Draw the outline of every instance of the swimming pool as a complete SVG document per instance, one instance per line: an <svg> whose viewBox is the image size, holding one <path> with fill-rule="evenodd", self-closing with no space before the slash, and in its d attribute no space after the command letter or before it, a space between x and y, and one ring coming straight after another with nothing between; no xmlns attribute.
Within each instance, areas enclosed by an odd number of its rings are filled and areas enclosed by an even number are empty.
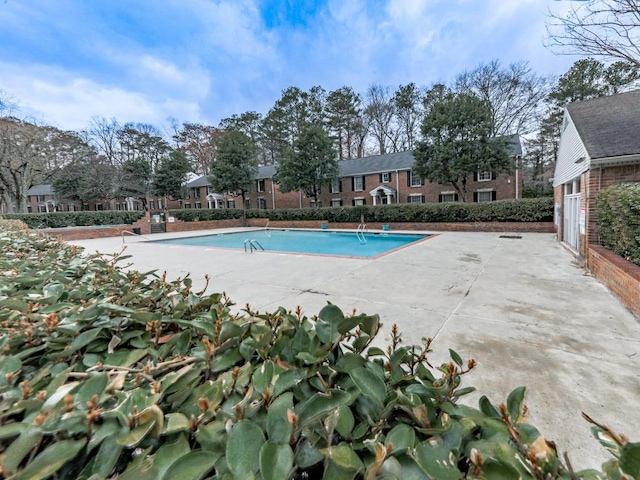
<svg viewBox="0 0 640 480"><path fill-rule="evenodd" d="M365 233L364 238L354 232L319 231L299 230L270 230L256 230L192 237L187 237L154 241L154 243L173 244L209 247L231 248L235 249L275 251L281 252L372 258L423 240L430 236L425 234L407 234Z"/></svg>

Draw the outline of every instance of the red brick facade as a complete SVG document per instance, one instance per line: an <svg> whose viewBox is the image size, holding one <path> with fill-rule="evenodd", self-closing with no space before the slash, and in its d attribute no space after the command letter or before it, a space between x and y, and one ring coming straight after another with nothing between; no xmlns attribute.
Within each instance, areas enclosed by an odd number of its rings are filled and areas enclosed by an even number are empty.
<svg viewBox="0 0 640 480"><path fill-rule="evenodd" d="M596 278L608 288L614 295L618 297L627 308L640 319L640 266L634 264L609 251L602 246L591 244L588 251L588 265L590 270Z"/></svg>

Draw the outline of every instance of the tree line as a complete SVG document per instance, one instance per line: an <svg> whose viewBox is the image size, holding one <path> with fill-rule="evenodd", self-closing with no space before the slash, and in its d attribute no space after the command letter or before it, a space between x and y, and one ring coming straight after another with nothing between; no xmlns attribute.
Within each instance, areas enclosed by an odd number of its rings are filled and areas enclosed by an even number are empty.
<svg viewBox="0 0 640 480"><path fill-rule="evenodd" d="M504 65L496 60L461 73L448 85L439 82L427 88L411 83L395 88L373 84L361 95L346 85L330 92L317 85L305 91L297 87L288 87L265 115L252 111L231 115L216 126L190 122L173 122L169 134L154 126L141 123L120 123L115 119L95 117L83 131L64 131L15 116L12 103L5 93L0 102L0 191L5 205L15 204L17 211L27 211L27 190L37 183L53 183L59 200L92 200L133 197L143 200L151 194L178 198L189 171L208 176L217 191L235 191L242 195L251 188L252 179L259 165L278 165L278 179L284 191L302 189L310 198L337 170L336 161L409 150L416 152L417 169L426 179L451 184L464 196L460 180L482 158L494 158L496 151L480 150L472 145L453 145L463 139L476 142L504 137L511 134L530 134L525 142L527 182L531 192L545 193L546 180L557 159L563 107L568 103L635 88L640 77L638 64L620 60L608 65L597 59L580 59L563 75L557 78L536 74L526 61ZM502 152L496 162L484 166L503 171L508 168ZM500 142L482 144L497 146Z"/></svg>

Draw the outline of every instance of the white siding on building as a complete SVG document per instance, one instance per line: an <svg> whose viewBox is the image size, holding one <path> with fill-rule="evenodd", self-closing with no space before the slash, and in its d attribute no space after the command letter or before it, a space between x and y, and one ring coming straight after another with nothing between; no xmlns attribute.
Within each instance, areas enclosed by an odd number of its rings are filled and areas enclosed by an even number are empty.
<svg viewBox="0 0 640 480"><path fill-rule="evenodd" d="M565 108L565 128L561 136L557 163L554 176L554 187L558 186L570 181L589 169L590 159L586 149L569 114ZM576 163L576 161L584 157L584 162Z"/></svg>

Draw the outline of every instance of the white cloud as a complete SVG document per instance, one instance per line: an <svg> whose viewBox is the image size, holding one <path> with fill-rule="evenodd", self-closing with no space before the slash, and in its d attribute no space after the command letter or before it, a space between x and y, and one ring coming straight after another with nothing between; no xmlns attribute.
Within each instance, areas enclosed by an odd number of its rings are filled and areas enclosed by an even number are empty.
<svg viewBox="0 0 640 480"><path fill-rule="evenodd" d="M101 84L87 78L75 77L65 71L45 66L35 66L16 68L16 65L0 64L3 76L0 82L0 88L13 93L20 99L21 111L62 129L79 130L85 128L93 116L114 117L124 122L129 121L151 123L158 125L159 120L164 120L171 117L196 121L200 119L200 110L197 102L179 98L155 98L139 91L128 91L121 87Z"/></svg>

